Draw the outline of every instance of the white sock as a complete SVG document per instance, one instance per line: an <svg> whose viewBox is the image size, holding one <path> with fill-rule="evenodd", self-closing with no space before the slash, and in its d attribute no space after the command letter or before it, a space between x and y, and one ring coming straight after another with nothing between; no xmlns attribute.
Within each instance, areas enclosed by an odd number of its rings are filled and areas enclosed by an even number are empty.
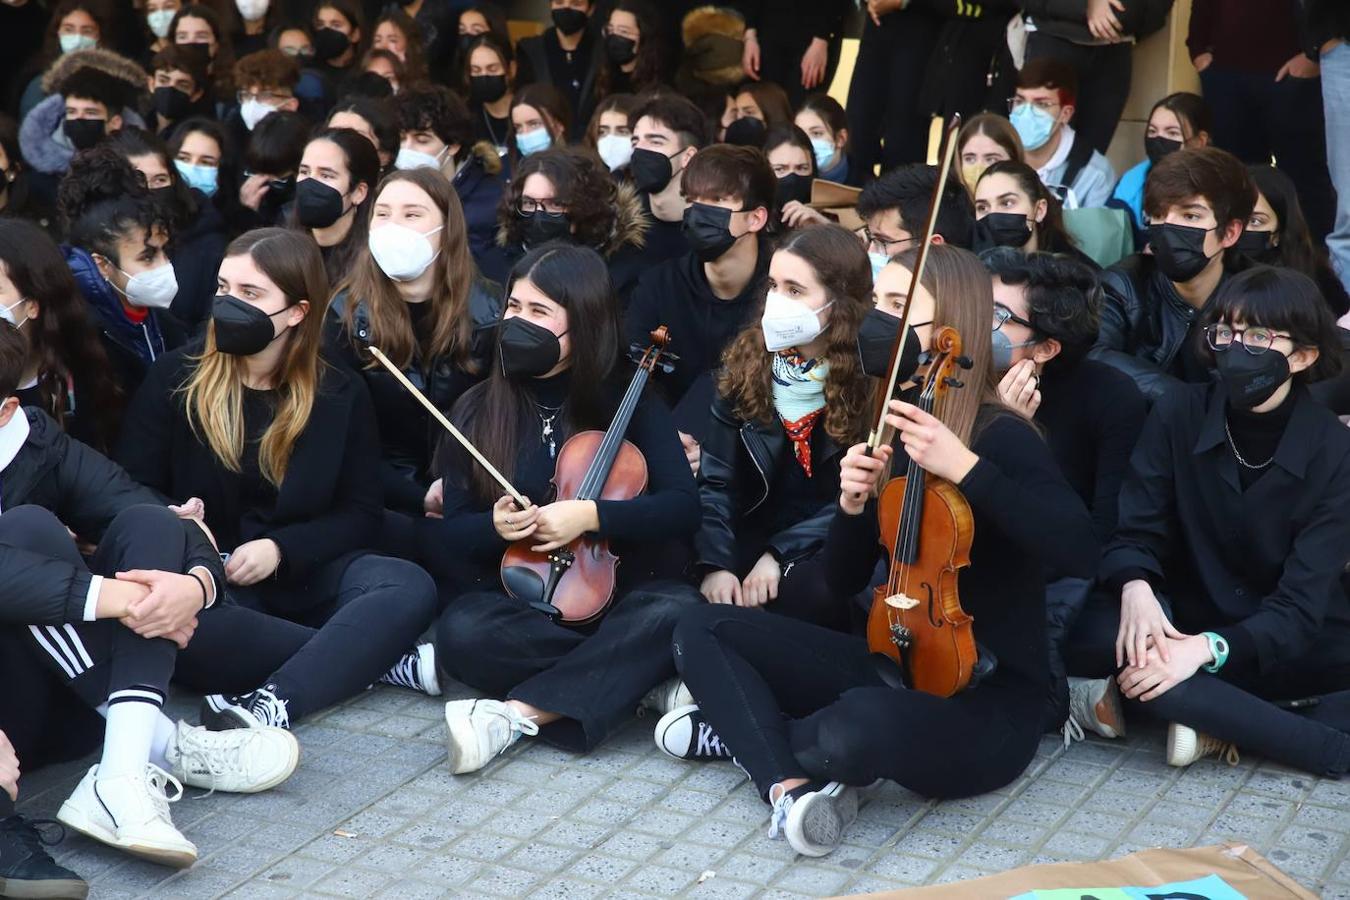
<svg viewBox="0 0 1350 900"><path fill-rule="evenodd" d="M134 688L113 693L109 697L103 754L99 766L99 778L133 775L143 776L150 758L158 720L163 717L161 710L164 696L153 690Z"/></svg>
<svg viewBox="0 0 1350 900"><path fill-rule="evenodd" d="M169 772L170 768L167 758L167 749L176 734L176 724L161 712L157 719L150 751L149 762Z"/></svg>

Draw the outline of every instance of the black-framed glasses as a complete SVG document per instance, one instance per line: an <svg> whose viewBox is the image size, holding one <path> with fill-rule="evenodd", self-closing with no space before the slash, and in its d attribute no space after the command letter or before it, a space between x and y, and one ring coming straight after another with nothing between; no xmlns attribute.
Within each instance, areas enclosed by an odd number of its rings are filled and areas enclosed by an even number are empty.
<svg viewBox="0 0 1350 900"><path fill-rule="evenodd" d="M997 331L1005 324L1010 321L1014 323L1028 328L1034 330L1035 326L1029 321L1017 315L1010 309L1005 306L995 303L993 310L993 330Z"/></svg>
<svg viewBox="0 0 1350 900"><path fill-rule="evenodd" d="M568 206L553 199L539 200L524 195L517 201L516 210L519 215L527 217L532 216L541 209L547 215L557 217L565 216Z"/></svg>
<svg viewBox="0 0 1350 900"><path fill-rule="evenodd" d="M898 251L891 249L904 244L915 242L917 238L912 236L907 238L891 240L884 239L874 235L867 226L863 226L861 233L869 247L874 246L878 247L882 253L888 256L893 256Z"/></svg>
<svg viewBox="0 0 1350 900"><path fill-rule="evenodd" d="M1263 327L1253 327L1245 329L1236 329L1224 323L1214 323L1205 328L1206 342L1211 349L1217 351L1225 351L1235 343L1240 344L1251 355L1259 355L1271 349L1275 339L1282 338L1293 340L1292 335L1279 332Z"/></svg>

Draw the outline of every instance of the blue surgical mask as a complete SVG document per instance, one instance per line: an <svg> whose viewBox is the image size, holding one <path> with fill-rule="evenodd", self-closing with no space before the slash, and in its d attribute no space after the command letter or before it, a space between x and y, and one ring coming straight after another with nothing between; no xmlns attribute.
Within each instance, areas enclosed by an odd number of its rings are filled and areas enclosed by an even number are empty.
<svg viewBox="0 0 1350 900"><path fill-rule="evenodd" d="M1014 349L1030 346L1039 342L1034 338L1026 341L1014 344L1001 330L994 330L992 334L991 351L991 365L996 373L1000 375L1008 370L1012 364L1012 353Z"/></svg>
<svg viewBox="0 0 1350 900"><path fill-rule="evenodd" d="M868 257L872 272L873 282L875 284L882 270L890 262L890 257L883 253L869 252Z"/></svg>
<svg viewBox="0 0 1350 900"><path fill-rule="evenodd" d="M146 14L147 23L154 36L161 39L166 37L173 19L177 13L177 10L164 9Z"/></svg>
<svg viewBox="0 0 1350 900"><path fill-rule="evenodd" d="M86 35L74 34L61 34L58 39L62 53L70 53L75 51L93 49L97 46L97 42L95 38Z"/></svg>
<svg viewBox="0 0 1350 900"><path fill-rule="evenodd" d="M188 186L199 191L208 197L213 197L218 190L218 166L192 165L176 159L174 163L181 176Z"/></svg>
<svg viewBox="0 0 1350 900"><path fill-rule="evenodd" d="M811 143L818 168L823 171L833 161L837 151L833 142L823 138L812 138Z"/></svg>
<svg viewBox="0 0 1350 900"><path fill-rule="evenodd" d="M1035 150L1041 147L1049 140L1056 123L1056 117L1030 103L1023 103L1012 112L1010 119L1026 150Z"/></svg>
<svg viewBox="0 0 1350 900"><path fill-rule="evenodd" d="M547 129L542 127L529 132L517 133L515 138L518 150L522 156L528 156L547 149L552 145L552 138Z"/></svg>

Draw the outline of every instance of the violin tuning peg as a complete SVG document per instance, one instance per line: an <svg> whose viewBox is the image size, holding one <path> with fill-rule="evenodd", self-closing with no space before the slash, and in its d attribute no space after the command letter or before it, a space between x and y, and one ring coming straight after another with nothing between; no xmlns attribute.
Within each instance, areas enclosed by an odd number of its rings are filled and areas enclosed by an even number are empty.
<svg viewBox="0 0 1350 900"><path fill-rule="evenodd" d="M961 368L969 370L973 367L973 360L969 357L964 355L957 358L957 363Z"/></svg>

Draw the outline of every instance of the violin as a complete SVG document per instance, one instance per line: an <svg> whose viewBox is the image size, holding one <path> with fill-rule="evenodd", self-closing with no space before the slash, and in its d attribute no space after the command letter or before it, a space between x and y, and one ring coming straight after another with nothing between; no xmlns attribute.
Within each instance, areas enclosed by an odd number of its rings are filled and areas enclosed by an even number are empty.
<svg viewBox="0 0 1350 900"><path fill-rule="evenodd" d="M619 560L610 550L607 540L584 534L566 546L545 553L531 549L531 537L515 542L504 554L499 570L506 592L566 625L585 625L601 617L613 601ZM644 350L635 345L637 369L606 431L584 431L569 437L558 453L553 480L557 500L630 500L646 489L648 474L646 460L639 449L623 437L651 374L658 365L669 371L668 328L661 326L651 333L652 344ZM517 499L521 509L526 505Z"/></svg>
<svg viewBox="0 0 1350 900"><path fill-rule="evenodd" d="M967 687L979 658L973 631L973 619L961 606L958 589L959 570L968 565L975 525L969 504L954 484L929 474L907 457L906 473L888 481L878 495L879 530L890 560L887 582L876 588L867 623L868 649L899 664L906 686L939 696L948 697ZM953 116L944 134L939 157L938 176L890 362L887 382L877 396L875 425L869 435L868 450L873 453L892 440L892 430L885 421L890 402L899 386L902 352L910 325L910 312L922 277L936 227L940 201L952 167L960 124L959 116ZM961 337L952 327L943 327L934 333L916 405L939 418L947 392L963 386L957 371L972 365L961 353Z"/></svg>

